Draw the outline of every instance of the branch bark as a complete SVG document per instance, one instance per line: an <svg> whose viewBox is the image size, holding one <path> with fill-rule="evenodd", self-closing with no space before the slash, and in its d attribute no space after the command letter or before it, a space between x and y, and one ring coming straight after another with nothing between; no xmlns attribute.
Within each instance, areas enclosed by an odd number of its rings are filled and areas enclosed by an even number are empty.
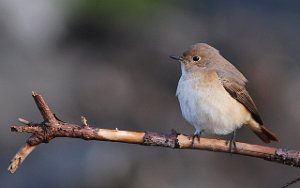
<svg viewBox="0 0 300 188"><path fill-rule="evenodd" d="M41 143L47 143L56 137L61 137L80 138L86 140L91 140L106 141L119 142L149 146L156 146L167 147L175 149L194 149L229 153L229 145L226 140L205 138L194 139L190 136L180 134L174 131L170 134L166 134L154 132L140 132L105 129L90 127L87 123L86 119L82 116L82 125L78 125L64 122L58 119L51 110L41 95L33 92L32 95L38 108L39 109L44 120L42 123L35 123L19 118L19 122L26 124L22 126L12 126L10 131L17 132L23 132L32 134L26 142L25 146L22 147L13 158L10 163L8 170L10 173L14 173L30 153ZM299 168L300 166L300 152L293 150L243 143L237 141L236 147L232 154L236 154L241 155L259 158Z"/></svg>

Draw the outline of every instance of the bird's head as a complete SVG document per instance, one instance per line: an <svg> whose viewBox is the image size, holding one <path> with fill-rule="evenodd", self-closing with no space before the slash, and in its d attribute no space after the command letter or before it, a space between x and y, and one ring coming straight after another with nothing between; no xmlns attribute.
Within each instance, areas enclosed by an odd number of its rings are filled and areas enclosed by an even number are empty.
<svg viewBox="0 0 300 188"><path fill-rule="evenodd" d="M216 49L207 44L203 43L198 43L191 46L185 51L183 53L181 56L170 56L170 58L177 60L181 63L182 67L182 71L184 71L188 73L200 70L203 70L203 68L207 68L213 61L214 63L214 58L216 58L221 55L219 55L219 51Z"/></svg>

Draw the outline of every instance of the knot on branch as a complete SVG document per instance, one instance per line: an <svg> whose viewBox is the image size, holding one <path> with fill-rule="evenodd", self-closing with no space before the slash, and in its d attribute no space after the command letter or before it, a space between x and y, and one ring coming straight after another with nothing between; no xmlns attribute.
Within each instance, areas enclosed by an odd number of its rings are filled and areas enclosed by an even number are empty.
<svg viewBox="0 0 300 188"><path fill-rule="evenodd" d="M55 128L53 126L49 126L43 123L38 126L41 127L40 131L36 132L31 135L27 141L28 144L32 146L37 145L41 143L49 143L49 141L55 137Z"/></svg>
<svg viewBox="0 0 300 188"><path fill-rule="evenodd" d="M300 167L300 152L298 151L286 149L284 149L280 148L276 150L275 155L275 160L279 161L283 161L284 164L292 166Z"/></svg>
<svg viewBox="0 0 300 188"><path fill-rule="evenodd" d="M144 140L143 145L159 146L175 148L178 148L179 146L177 138L178 134L175 130L172 130L171 134L165 134L154 132L145 132Z"/></svg>

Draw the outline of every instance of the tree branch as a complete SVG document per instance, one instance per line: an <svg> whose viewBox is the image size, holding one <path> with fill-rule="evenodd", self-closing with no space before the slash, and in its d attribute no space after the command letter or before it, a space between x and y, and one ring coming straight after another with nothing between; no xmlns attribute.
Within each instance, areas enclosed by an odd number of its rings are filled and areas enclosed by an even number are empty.
<svg viewBox="0 0 300 188"><path fill-rule="evenodd" d="M8 170L10 173L14 173L30 153L41 143L47 143L56 137L63 137L80 138L86 140L92 140L105 141L120 142L134 144L139 144L147 146L157 146L181 149L194 149L229 153L229 145L227 140L203 138L193 140L191 136L180 134L174 131L170 134L166 134L153 132L140 132L104 129L90 127L87 123L86 118L81 117L82 125L78 125L64 122L58 119L52 112L42 96L33 92L32 95L38 108L39 109L44 120L42 123L35 123L19 118L19 122L26 124L22 126L12 126L10 131L17 132L24 132L32 134L26 142L25 146L22 147L13 158L10 163ZM235 150L231 153L235 154L261 158L270 161L300 168L300 152L292 150L263 146L237 142Z"/></svg>

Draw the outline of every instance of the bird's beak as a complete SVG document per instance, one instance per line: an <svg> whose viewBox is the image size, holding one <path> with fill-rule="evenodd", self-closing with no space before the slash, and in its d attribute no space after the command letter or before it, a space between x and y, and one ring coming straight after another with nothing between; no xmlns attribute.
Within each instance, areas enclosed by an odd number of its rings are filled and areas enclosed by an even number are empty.
<svg viewBox="0 0 300 188"><path fill-rule="evenodd" d="M170 57L170 58L175 60L182 61L183 61L183 58L180 56L174 56L172 55L168 57Z"/></svg>

